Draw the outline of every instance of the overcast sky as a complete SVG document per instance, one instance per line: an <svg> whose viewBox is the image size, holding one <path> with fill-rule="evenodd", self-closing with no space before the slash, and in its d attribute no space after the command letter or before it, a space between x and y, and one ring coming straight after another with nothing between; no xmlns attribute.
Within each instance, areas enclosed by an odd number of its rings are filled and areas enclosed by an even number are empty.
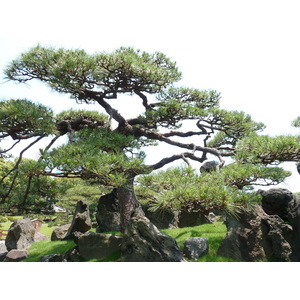
<svg viewBox="0 0 300 300"><path fill-rule="evenodd" d="M68 48L82 48L91 53L102 51L112 51L121 46L131 46L147 51L161 51L176 61L183 74L182 85L203 89L214 89L222 93L221 108L246 111L254 120L264 122L267 126L266 134L274 135L299 133L289 125L300 114L299 107L300 48L299 39L300 21L297 2L288 0L280 1L240 1L200 1L169 1L159 0L145 1L123 0L97 1L90 0L80 1L52 1L46 2L29 0L23 1L11 0L1 4L0 33L0 99L25 98L51 106L56 113L65 109L83 107L76 104L65 95L59 95L40 83L31 83L31 88L4 81L2 70L9 62L23 52L39 43L45 46L49 45ZM295 191L299 175L295 173L291 178L289 188ZM121 108L123 113L129 112L126 105ZM294 170L294 164L287 167Z"/></svg>

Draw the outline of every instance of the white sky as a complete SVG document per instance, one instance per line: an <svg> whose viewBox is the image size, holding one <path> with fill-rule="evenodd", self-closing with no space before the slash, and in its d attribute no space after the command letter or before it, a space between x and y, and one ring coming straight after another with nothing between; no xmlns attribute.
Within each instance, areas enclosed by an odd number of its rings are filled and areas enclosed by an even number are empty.
<svg viewBox="0 0 300 300"><path fill-rule="evenodd" d="M289 125L299 114L299 92L300 49L299 36L300 20L297 8L299 2L287 0L281 1L256 0L250 1L213 0L207 1L198 0L174 1L155 0L149 1L120 0L100 1L87 0L83 1L55 1L48 2L29 0L12 0L1 3L0 30L0 99L17 98L26 98L51 106L56 113L62 110L72 108L83 108L65 95L61 96L39 83L32 83L30 88L25 86L3 81L2 69L21 53L38 44L69 48L82 48L91 53L101 51L111 51L121 46L131 46L147 51L161 51L176 61L183 74L182 85L203 89L214 89L222 93L221 107L228 109L241 110L250 114L254 120L264 122L267 126L265 133L273 135L282 134L294 134L300 132ZM294 191L298 191L297 184L300 175L294 172L286 187ZM120 112L129 113L133 108L124 103ZM170 154L169 150L161 149L158 154ZM294 164L290 164L286 167L295 170ZM98 105L93 108L89 105L88 109L98 109ZM150 162L156 162L160 156Z"/></svg>

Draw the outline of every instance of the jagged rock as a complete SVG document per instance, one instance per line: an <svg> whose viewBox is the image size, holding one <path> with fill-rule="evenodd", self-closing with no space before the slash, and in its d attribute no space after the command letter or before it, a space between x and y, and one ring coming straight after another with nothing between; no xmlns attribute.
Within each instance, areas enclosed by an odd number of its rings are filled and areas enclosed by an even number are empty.
<svg viewBox="0 0 300 300"><path fill-rule="evenodd" d="M289 203L293 200L294 196L293 195L289 190L281 188L274 188L265 191L263 190L259 190L258 189L257 194L262 196L262 207L265 212L269 215L278 215L282 220L287 221L288 219L288 213Z"/></svg>
<svg viewBox="0 0 300 300"><path fill-rule="evenodd" d="M281 261L288 261L292 259L292 248L290 242L292 235L292 227L284 222L281 218L275 215L271 216L266 214L260 206L256 206L255 210L251 212L239 214L238 218L228 216L226 220L227 229L227 233L218 250L217 255L228 257L238 261L257 261L272 257Z"/></svg>
<svg viewBox="0 0 300 300"><path fill-rule="evenodd" d="M183 253L187 258L192 260L196 260L209 252L209 248L208 239L206 238L200 237L196 237L194 238L190 238L185 240L184 242L184 246Z"/></svg>
<svg viewBox="0 0 300 300"><path fill-rule="evenodd" d="M88 232L77 237L76 241L80 255L84 260L97 259L101 259L109 256L119 251L120 251L123 238L121 236L117 236L109 234L104 234L98 233Z"/></svg>
<svg viewBox="0 0 300 300"><path fill-rule="evenodd" d="M292 237L291 243L293 250L293 260L296 261L300 261L300 195L297 195L290 203L289 201L288 219L293 229L293 239Z"/></svg>
<svg viewBox="0 0 300 300"><path fill-rule="evenodd" d="M17 262L22 261L22 260L27 258L28 256L28 251L23 249L23 250L11 249L6 255L4 262Z"/></svg>
<svg viewBox="0 0 300 300"><path fill-rule="evenodd" d="M72 224L65 224L67 225L63 225L56 228L52 231L51 237L51 241L62 240L64 239L71 225Z"/></svg>
<svg viewBox="0 0 300 300"><path fill-rule="evenodd" d="M92 226L88 205L84 199L78 201L72 223L64 239L73 239L73 232L78 231L83 233L88 231Z"/></svg>
<svg viewBox="0 0 300 300"><path fill-rule="evenodd" d="M97 231L97 232L120 231L120 221L119 202L117 196L115 188L112 192L106 195L100 197L97 208L96 219L98 224Z"/></svg>
<svg viewBox="0 0 300 300"><path fill-rule="evenodd" d="M49 255L48 255L41 257L40 262L66 262L66 260L62 254L51 254Z"/></svg>
<svg viewBox="0 0 300 300"><path fill-rule="evenodd" d="M159 231L156 226L151 223L146 217L140 216L139 217L135 217L130 220L123 236L123 242L121 248L121 261L130 262L177 262L184 261L183 256L175 240L171 237Z"/></svg>
<svg viewBox="0 0 300 300"><path fill-rule="evenodd" d="M8 251L13 250L11 249L25 250L30 247L34 240L35 229L30 220L28 219L18 219L14 221L9 230L6 238L5 243L6 246Z"/></svg>

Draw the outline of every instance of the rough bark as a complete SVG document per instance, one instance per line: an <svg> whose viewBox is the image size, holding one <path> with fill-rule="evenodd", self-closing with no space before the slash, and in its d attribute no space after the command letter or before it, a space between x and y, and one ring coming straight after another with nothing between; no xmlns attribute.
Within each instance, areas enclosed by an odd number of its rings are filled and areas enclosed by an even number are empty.
<svg viewBox="0 0 300 300"><path fill-rule="evenodd" d="M140 216L144 216L144 213L139 202L138 201L135 194L133 185L134 177L132 177L127 180L127 183L123 186L119 188L117 188L117 196L119 201L120 209L121 232L124 232L129 222L132 217Z"/></svg>

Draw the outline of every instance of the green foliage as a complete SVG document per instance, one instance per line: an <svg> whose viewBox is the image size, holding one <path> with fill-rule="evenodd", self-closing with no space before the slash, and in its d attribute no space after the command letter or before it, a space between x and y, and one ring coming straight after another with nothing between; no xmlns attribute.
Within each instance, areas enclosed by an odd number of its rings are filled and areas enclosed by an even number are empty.
<svg viewBox="0 0 300 300"><path fill-rule="evenodd" d="M70 50L49 48L45 48L38 45L26 53L22 54L20 58L12 62L5 71L7 78L21 82L25 82L32 79L37 78L45 82L53 89L62 93L69 93L78 100L94 101L82 95L87 91L93 91L97 90L101 95L110 95L114 93L132 93L136 90L152 93L156 93L164 88L169 84L180 79L181 75L174 63L163 54L158 52L151 54L130 48L120 48L112 53L102 53L91 55L87 54L84 50Z"/></svg>
<svg viewBox="0 0 300 300"><path fill-rule="evenodd" d="M239 189L244 189L246 188L251 189L253 185L260 185L264 186L275 185L282 183L288 177L292 175L291 172L285 170L279 167L267 167L263 165L243 164L233 163L226 166L222 169L220 174L223 178L225 184L231 186L235 187Z"/></svg>
<svg viewBox="0 0 300 300"><path fill-rule="evenodd" d="M15 172L19 172L15 180L13 189L4 203L1 203L1 211L7 212L12 211L16 212L21 211L39 211L43 208L47 208L54 199L56 194L55 181L49 177L37 176L40 172L39 165L36 161L29 159L24 159L20 164L18 169L10 173L0 184L0 200L7 193L10 188L15 176ZM14 164L12 161L8 161L0 160L0 178L7 174L13 168ZM25 201L24 197L28 188L28 196ZM29 180L31 180L30 185L29 187L28 185ZM29 176L34 175L32 179Z"/></svg>
<svg viewBox="0 0 300 300"><path fill-rule="evenodd" d="M4 223L8 221L8 218L3 216L0 216L0 223Z"/></svg>
<svg viewBox="0 0 300 300"><path fill-rule="evenodd" d="M181 122L186 119L195 119L207 114L206 110L212 107L218 107L219 105L220 94L214 90L204 91L188 88L180 88L170 87L170 88L161 92L157 96L157 100L160 102L154 105L157 109L147 110L145 116L148 125L166 127L170 129L173 128L178 128L181 126Z"/></svg>
<svg viewBox="0 0 300 300"><path fill-rule="evenodd" d="M135 188L137 196L144 202L149 202L153 210L159 209L163 209L198 211L203 213L207 213L213 210L219 210L224 211L230 214L236 214L238 211L253 207L251 206L261 199L248 191L254 185L264 185L277 184L283 181L290 173L277 167L273 168L262 166L232 164L225 167L218 172L197 175L193 169L189 168L172 168L152 174L138 177L138 183Z"/></svg>
<svg viewBox="0 0 300 300"><path fill-rule="evenodd" d="M263 164L279 164L285 161L300 161L300 135L293 136L291 135L282 135L273 137L266 135L259 135L253 134L247 137L246 137L240 141L237 145L236 151L235 160L242 163Z"/></svg>
<svg viewBox="0 0 300 300"><path fill-rule="evenodd" d="M76 131L87 128L98 128L100 127L105 128L109 128L110 126L110 122L107 115L102 114L96 111L79 110L75 110L71 109L71 110L64 111L56 115L55 118L57 120L57 124L58 128L60 128L64 125L68 123L68 122L72 124L71 129L75 130Z"/></svg>
<svg viewBox="0 0 300 300"><path fill-rule="evenodd" d="M40 104L35 104L30 101L24 99L20 100L12 100L2 101L0 104L0 117L1 121L0 128L0 133L4 136L10 136L14 139L22 139L29 138L35 136L47 135L55 133L55 129L52 110Z"/></svg>
<svg viewBox="0 0 300 300"><path fill-rule="evenodd" d="M295 127L299 128L300 126L300 116L298 117L294 120L292 122L292 126Z"/></svg>
<svg viewBox="0 0 300 300"><path fill-rule="evenodd" d="M110 186L122 186L126 180L125 174L132 173L143 173L145 168L140 157L136 158L129 158L121 151L126 147L131 145L132 137L128 137L116 132L111 132L104 129L91 130L85 129L75 135L74 141L56 148L44 155L43 162L46 168L51 170L55 169L58 171L56 175L68 175L78 177L85 179L92 179L98 183Z"/></svg>
<svg viewBox="0 0 300 300"><path fill-rule="evenodd" d="M208 142L208 146L217 148L226 145L235 146L237 142L246 136L248 136L254 132L261 131L266 127L263 123L253 121L250 115L237 111L229 111L217 109L213 109L211 114L202 120L209 124L213 124L214 130L218 131L211 141Z"/></svg>

